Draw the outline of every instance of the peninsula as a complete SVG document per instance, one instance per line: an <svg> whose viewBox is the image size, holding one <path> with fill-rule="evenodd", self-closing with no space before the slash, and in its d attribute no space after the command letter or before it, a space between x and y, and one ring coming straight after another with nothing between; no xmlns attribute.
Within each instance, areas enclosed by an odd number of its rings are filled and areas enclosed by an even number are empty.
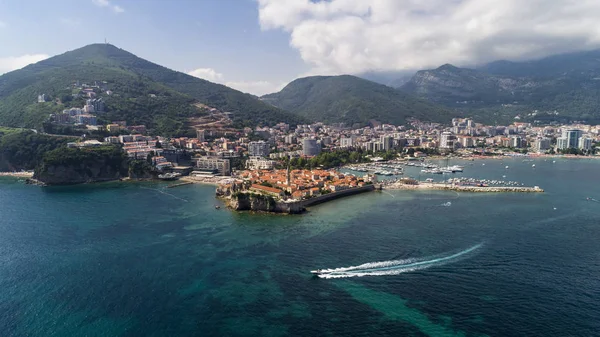
<svg viewBox="0 0 600 337"><path fill-rule="evenodd" d="M235 210L245 210L292 214L304 212L306 207L342 197L375 190L375 186L371 180L372 176L368 175L364 178L343 174L334 170L266 170L244 171L239 175L240 179L233 179L218 186L216 191L217 195L226 201L227 206Z"/></svg>

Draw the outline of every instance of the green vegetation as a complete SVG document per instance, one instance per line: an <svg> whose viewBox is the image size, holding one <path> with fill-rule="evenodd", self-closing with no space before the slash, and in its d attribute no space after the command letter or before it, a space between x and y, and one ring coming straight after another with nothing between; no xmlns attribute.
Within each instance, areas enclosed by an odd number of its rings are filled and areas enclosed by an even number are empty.
<svg viewBox="0 0 600 337"><path fill-rule="evenodd" d="M92 84L96 81L101 82L104 87L113 91L113 95L108 96L102 94L105 90L96 89L98 95L105 98L107 114L97 114L101 121L125 120L130 125L145 124L151 133L169 136L174 135L191 135L189 128L189 118L203 115L207 113L193 104L200 103L233 113L235 122L240 125L254 125L259 124L270 125L283 121L294 124L306 121L302 118L282 111L269 105L250 95L151 63L123 50L107 44L94 44L50 58L16 71L0 76L0 124L17 127L41 128L49 114L57 112L69 107L81 107L85 101L83 97L73 97L74 90L71 85L76 81ZM37 103L38 94L46 94L47 103Z"/></svg>
<svg viewBox="0 0 600 337"><path fill-rule="evenodd" d="M495 123L504 124L513 120L519 114L523 120L545 124L554 122L565 123L576 121L583 121L591 124L600 123L600 88L597 81L600 76L600 65L597 60L600 56L600 50L590 51L551 56L540 60L524 62L514 62L500 61L489 64L477 69L468 69L445 65L436 69L420 71L408 82L402 86L401 90L449 107L458 109L484 123Z"/></svg>
<svg viewBox="0 0 600 337"><path fill-rule="evenodd" d="M350 126L355 124L363 126L373 122L400 124L406 123L408 118L414 118L426 121L442 122L449 123L452 117L448 109L430 103L384 85L379 84L353 76L345 75L343 76L319 76L297 79L286 86L282 91L261 97L264 101L312 120L316 120L329 123L336 123L343 122Z"/></svg>
<svg viewBox="0 0 600 337"><path fill-rule="evenodd" d="M147 160L130 160L128 166L128 175L130 178L139 179L151 178L158 173L152 164Z"/></svg>
<svg viewBox="0 0 600 337"><path fill-rule="evenodd" d="M342 166L348 164L370 162L370 159L366 156L370 154L360 149L352 151L350 150L341 150L330 152L323 152L316 156L309 159L301 157L297 158L292 158L290 161L291 168L296 169L302 169L306 168L310 169L320 167L327 169Z"/></svg>
<svg viewBox="0 0 600 337"><path fill-rule="evenodd" d="M427 155L440 155L440 153L439 149L435 148L423 148L419 147L415 148L411 147L412 148L407 148L405 152L409 155L411 156L414 155L415 152L421 152Z"/></svg>
<svg viewBox="0 0 600 337"><path fill-rule="evenodd" d="M0 128L0 171L31 170L35 168L41 161L45 153L65 146L68 141L73 141L66 137L60 137L37 134L31 131L23 131L16 129Z"/></svg>
<svg viewBox="0 0 600 337"><path fill-rule="evenodd" d="M558 152L559 154L578 155L590 155L595 153L596 152L596 148L592 148L590 151L573 148L568 148L570 149L559 149Z"/></svg>
<svg viewBox="0 0 600 337"><path fill-rule="evenodd" d="M46 153L41 162L36 168L34 174L34 178L46 184L53 185L74 184L81 183L116 180L128 176L128 158L122 149L117 146L101 146L99 147L73 148L60 148Z"/></svg>
<svg viewBox="0 0 600 337"><path fill-rule="evenodd" d="M23 129L18 128L4 127L0 126L0 137L3 137L1 136L11 134L15 133L18 133L24 131Z"/></svg>
<svg viewBox="0 0 600 337"><path fill-rule="evenodd" d="M123 163L127 161L127 157L121 147L110 145L103 145L105 146L78 148L59 148L48 152L43 156L42 165L46 167L51 166L86 166L88 163L100 160L106 160L106 165L117 168L122 167Z"/></svg>

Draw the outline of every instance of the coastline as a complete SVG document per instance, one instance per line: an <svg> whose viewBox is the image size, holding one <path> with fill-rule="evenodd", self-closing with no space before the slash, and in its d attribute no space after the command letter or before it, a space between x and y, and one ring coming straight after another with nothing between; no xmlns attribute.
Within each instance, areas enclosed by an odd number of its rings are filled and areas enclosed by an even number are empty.
<svg viewBox="0 0 600 337"><path fill-rule="evenodd" d="M33 171L23 171L19 172L0 172L0 177L8 177L27 178L32 178L34 174Z"/></svg>
<svg viewBox="0 0 600 337"><path fill-rule="evenodd" d="M185 182L189 182L197 184L203 184L208 185L217 186L227 180L232 179L234 178L232 177L227 176L209 177L200 177L184 176L177 179Z"/></svg>

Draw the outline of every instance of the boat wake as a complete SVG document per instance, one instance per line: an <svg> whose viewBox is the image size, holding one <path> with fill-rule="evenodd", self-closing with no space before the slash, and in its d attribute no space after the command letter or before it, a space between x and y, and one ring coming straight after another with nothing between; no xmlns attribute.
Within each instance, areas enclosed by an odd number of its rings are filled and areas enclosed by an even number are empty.
<svg viewBox="0 0 600 337"><path fill-rule="evenodd" d="M442 204L441 205L441 206L445 207L449 207L453 204L451 202L447 202Z"/></svg>
<svg viewBox="0 0 600 337"><path fill-rule="evenodd" d="M357 266L329 269L323 269L318 271L317 276L324 279L341 278L372 276L397 275L402 273L425 269L435 266L438 266L457 261L467 256L481 247L484 243L481 243L454 254L435 257L408 259L366 263Z"/></svg>
<svg viewBox="0 0 600 337"><path fill-rule="evenodd" d="M161 189L150 188L144 187L139 187L142 189L150 190L155 191L168 196L172 197L181 201L188 202L189 202L188 200L181 198L172 194L168 193Z"/></svg>
<svg viewBox="0 0 600 337"><path fill-rule="evenodd" d="M600 203L600 201L596 199L589 197L588 196L587 200L590 201L598 203Z"/></svg>

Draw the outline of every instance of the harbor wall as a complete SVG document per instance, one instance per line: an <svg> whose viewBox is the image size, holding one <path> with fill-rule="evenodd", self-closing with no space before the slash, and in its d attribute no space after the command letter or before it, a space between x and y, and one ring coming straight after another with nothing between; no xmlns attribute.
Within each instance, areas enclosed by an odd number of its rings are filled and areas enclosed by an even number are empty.
<svg viewBox="0 0 600 337"><path fill-rule="evenodd" d="M337 192L327 194L323 195L313 198L301 201L304 202L304 207L307 207L315 205L340 198L352 195L366 192L375 190L375 185L364 185L366 186L352 188L345 190Z"/></svg>
<svg viewBox="0 0 600 337"><path fill-rule="evenodd" d="M532 193L540 193L545 191L537 186L532 187L514 186L472 186L450 185L438 184L422 183L417 185L413 185L395 184L385 188L390 189L419 190L448 190L464 192L488 192L490 193L497 192Z"/></svg>
<svg viewBox="0 0 600 337"><path fill-rule="evenodd" d="M367 192L375 190L375 185L368 185L360 187L352 188L338 192L334 192L305 200L287 202L280 200L275 200L271 197L260 194L252 193L240 193L227 199L227 206L235 210L242 211L246 210L253 211L279 213L296 214L304 212L307 207L356 194Z"/></svg>

